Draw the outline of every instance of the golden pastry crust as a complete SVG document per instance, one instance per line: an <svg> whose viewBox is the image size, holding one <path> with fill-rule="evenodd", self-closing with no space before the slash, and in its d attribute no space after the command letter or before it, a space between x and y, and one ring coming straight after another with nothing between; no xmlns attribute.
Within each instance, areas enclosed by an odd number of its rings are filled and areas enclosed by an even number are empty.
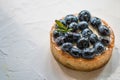
<svg viewBox="0 0 120 80"><path fill-rule="evenodd" d="M53 31L55 28L55 23L52 27L50 33L50 45L51 51L56 60L65 66L72 69L82 71L92 71L100 68L104 66L109 60L112 54L112 52L113 50L115 37L113 32L110 26L103 20L102 19L103 24L104 24L109 28L111 32L110 37L111 41L110 39L110 45L109 45L107 50L101 55L96 56L92 59L77 58L72 57L72 56L65 52L61 50L61 48L57 46L57 45L53 38Z"/></svg>

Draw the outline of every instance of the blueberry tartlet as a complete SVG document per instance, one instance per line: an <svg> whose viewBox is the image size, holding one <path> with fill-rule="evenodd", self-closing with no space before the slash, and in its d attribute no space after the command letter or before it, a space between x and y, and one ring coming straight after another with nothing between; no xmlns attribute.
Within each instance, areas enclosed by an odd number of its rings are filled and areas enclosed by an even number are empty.
<svg viewBox="0 0 120 80"><path fill-rule="evenodd" d="M97 17L91 15L89 11L85 10L82 10L81 12L76 15L71 14L67 15L61 19L59 20L55 20L55 24L52 27L50 33L50 43L51 51L56 60L62 64L67 67L75 70L86 71L90 71L98 69L104 66L109 60L112 54L113 49L114 45L114 38L115 40L114 34L111 28L104 20Z"/></svg>

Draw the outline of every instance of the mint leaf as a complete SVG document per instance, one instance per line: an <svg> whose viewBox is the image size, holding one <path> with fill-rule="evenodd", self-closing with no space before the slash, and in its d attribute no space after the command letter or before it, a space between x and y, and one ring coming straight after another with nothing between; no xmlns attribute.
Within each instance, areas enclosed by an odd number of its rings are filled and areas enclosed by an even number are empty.
<svg viewBox="0 0 120 80"><path fill-rule="evenodd" d="M71 32L72 30L73 29L68 29L67 32Z"/></svg>
<svg viewBox="0 0 120 80"><path fill-rule="evenodd" d="M72 29L70 29L66 26L62 24L59 20L55 20L55 21L58 26L57 32L58 31L63 33L70 32L71 32Z"/></svg>
<svg viewBox="0 0 120 80"><path fill-rule="evenodd" d="M55 21L59 28L67 30L66 29L68 28L62 24L59 20L55 20Z"/></svg>
<svg viewBox="0 0 120 80"><path fill-rule="evenodd" d="M57 29L58 33L59 32L65 33L67 31L62 29Z"/></svg>

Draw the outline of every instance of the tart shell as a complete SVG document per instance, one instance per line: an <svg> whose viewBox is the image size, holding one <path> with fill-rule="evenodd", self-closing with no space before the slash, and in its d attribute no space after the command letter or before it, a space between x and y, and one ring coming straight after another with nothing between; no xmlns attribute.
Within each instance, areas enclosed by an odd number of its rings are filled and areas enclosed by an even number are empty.
<svg viewBox="0 0 120 80"><path fill-rule="evenodd" d="M92 59L76 58L70 55L69 54L69 53L62 51L60 47L58 46L57 45L55 41L54 40L53 36L53 32L55 28L55 23L52 27L50 33L50 45L51 51L56 60L65 66L71 69L77 70L80 71L92 71L98 69L102 67L108 62L111 57L114 45L114 43L115 37L113 32L110 26L103 20L102 19L103 24L107 26L110 30L111 34L110 35L110 43L108 47L108 49L107 49L100 55L95 56L93 59Z"/></svg>

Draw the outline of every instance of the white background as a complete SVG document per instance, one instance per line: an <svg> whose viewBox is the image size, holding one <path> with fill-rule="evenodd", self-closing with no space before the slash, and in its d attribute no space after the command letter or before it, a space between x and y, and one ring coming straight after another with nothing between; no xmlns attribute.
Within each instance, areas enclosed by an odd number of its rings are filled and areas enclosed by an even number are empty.
<svg viewBox="0 0 120 80"><path fill-rule="evenodd" d="M120 47L120 0L0 0L0 80L120 80L120 55L119 51ZM92 15L94 15L103 19L107 21L112 28L115 34L116 39L115 42L115 46L112 57L108 64L103 68L92 72L79 72L72 70L66 68L56 62L53 57L50 51L49 38L49 33L51 26L54 22L55 19L59 19L64 16L68 14L80 13L79 12L84 9L86 9L90 11Z"/></svg>

